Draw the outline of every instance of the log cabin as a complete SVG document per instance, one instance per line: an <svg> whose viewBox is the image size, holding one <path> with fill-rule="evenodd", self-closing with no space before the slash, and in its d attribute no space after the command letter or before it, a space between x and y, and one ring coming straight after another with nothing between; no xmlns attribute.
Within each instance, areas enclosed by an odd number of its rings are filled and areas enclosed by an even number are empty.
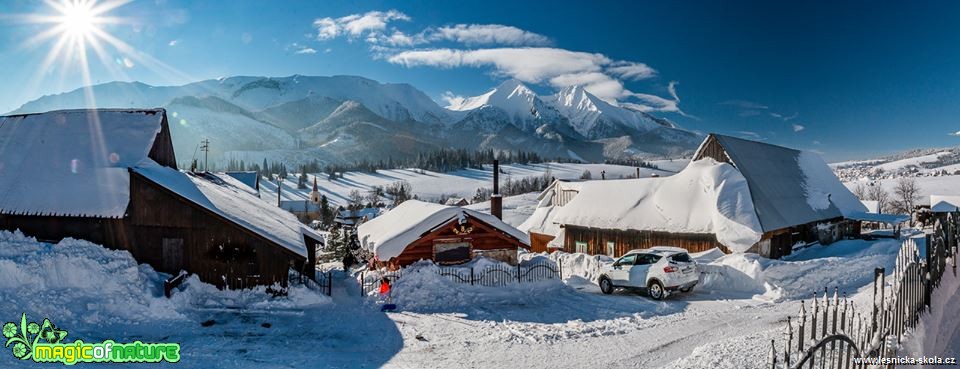
<svg viewBox="0 0 960 369"><path fill-rule="evenodd" d="M818 155L784 147L710 133L701 145L686 169L670 177L585 182L578 194L552 216L559 229L552 242L562 245L563 251L618 256L632 249L656 246L678 246L695 253L717 247L723 251L753 252L772 259L789 255L794 245L816 242L827 244L839 239L859 234L859 222L848 218L866 212L866 208L839 180Z"/></svg>
<svg viewBox="0 0 960 369"><path fill-rule="evenodd" d="M409 265L421 260L429 260L441 264L455 264L467 262L480 255L516 265L518 249L529 249L529 241L526 234L505 223L495 216L467 208L424 202L416 200L408 200L386 213L359 226L358 234L362 247L369 251L380 261L395 269Z"/></svg>
<svg viewBox="0 0 960 369"><path fill-rule="evenodd" d="M83 109L0 117L0 230L18 230L41 241L55 242L68 237L87 240L112 249L126 250L139 262L148 264L158 271L173 274L185 271L198 275L202 281L224 288L239 289L262 285L287 285L291 270L313 279L316 249L323 241L322 237L299 223L293 215L260 200L255 189L226 174L180 172L177 168L165 110Z"/></svg>

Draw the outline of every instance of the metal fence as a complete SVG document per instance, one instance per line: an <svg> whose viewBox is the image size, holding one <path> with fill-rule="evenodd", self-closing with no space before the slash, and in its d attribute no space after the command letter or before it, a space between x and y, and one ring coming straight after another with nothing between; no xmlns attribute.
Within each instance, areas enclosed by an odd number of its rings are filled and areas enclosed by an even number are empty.
<svg viewBox="0 0 960 369"><path fill-rule="evenodd" d="M771 368L847 368L867 366L853 361L858 357L892 357L906 331L916 326L922 314L930 309L931 296L948 266L956 276L957 237L960 230L960 214L953 213L945 216L934 227L933 233L921 238L911 238L904 241L897 257L889 289L884 268L877 268L874 272L873 297L869 311L859 312L845 295L841 299L836 288L831 298L826 287L821 299L815 293L809 304L801 301L800 311L796 319L788 317L784 340L779 344L773 339L769 355Z"/></svg>
<svg viewBox="0 0 960 369"><path fill-rule="evenodd" d="M323 271L317 271L315 281L320 291L328 296L332 295L332 271L321 272Z"/></svg>
<svg viewBox="0 0 960 369"><path fill-rule="evenodd" d="M562 271L562 261L539 260L535 261L522 262L515 266L500 264L491 265L481 268L458 266L438 266L435 272L442 277L456 283L490 287L501 287L519 283L526 283L537 282L552 279L561 279ZM373 291L379 290L382 281L385 277L391 284L404 274L412 272L419 272L424 269L402 269L397 271L361 273L359 280L362 295L366 296Z"/></svg>

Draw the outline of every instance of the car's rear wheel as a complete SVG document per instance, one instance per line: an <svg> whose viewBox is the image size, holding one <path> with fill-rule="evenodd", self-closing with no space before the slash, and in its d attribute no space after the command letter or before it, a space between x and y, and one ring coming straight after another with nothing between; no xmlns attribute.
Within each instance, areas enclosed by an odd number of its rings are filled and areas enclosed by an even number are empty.
<svg viewBox="0 0 960 369"><path fill-rule="evenodd" d="M655 300L660 300L664 298L665 294L665 290L662 284L658 281L654 280L649 283L648 288L648 293L651 298Z"/></svg>
<svg viewBox="0 0 960 369"><path fill-rule="evenodd" d="M613 292L614 288L612 281L608 278L604 277L600 279L599 284L602 293L606 294L610 294Z"/></svg>
<svg viewBox="0 0 960 369"><path fill-rule="evenodd" d="M692 291L694 287L692 285L691 287L681 288L680 291L684 293L687 293Z"/></svg>

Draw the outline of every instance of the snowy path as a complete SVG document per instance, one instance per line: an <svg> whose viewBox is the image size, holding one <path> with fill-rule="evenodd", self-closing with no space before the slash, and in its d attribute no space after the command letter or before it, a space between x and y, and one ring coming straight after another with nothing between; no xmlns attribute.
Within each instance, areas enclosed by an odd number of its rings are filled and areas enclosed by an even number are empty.
<svg viewBox="0 0 960 369"><path fill-rule="evenodd" d="M397 322L405 341L405 348L388 362L388 367L593 367L618 368L667 366L675 361L690 356L693 348L715 344L740 345L737 359L727 357L724 362L732 367L751 367L763 365L752 361L766 358L766 345L755 345L770 339L757 340L752 336L748 341L743 337L767 331L771 335L782 329L781 320L795 309L794 304L776 304L745 300L712 301L699 299L700 295L683 296L660 303L651 303L646 297L627 293L619 293L613 296L590 296L595 292L589 291L578 305L570 304L576 311L589 311L610 308L609 300L620 300L613 308L654 305L653 310L639 311L628 317L590 322L542 323L507 321L472 321L459 314L422 314L405 312L390 314L390 318ZM659 311L667 311L665 315L653 315ZM424 340L415 339L419 334Z"/></svg>

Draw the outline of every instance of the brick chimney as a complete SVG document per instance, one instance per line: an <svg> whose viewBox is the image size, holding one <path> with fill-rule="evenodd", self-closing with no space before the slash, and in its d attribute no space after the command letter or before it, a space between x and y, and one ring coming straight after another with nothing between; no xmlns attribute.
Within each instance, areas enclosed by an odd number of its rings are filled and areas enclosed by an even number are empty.
<svg viewBox="0 0 960 369"><path fill-rule="evenodd" d="M491 197L491 214L498 218L498 219L502 219L502 198L499 192L499 161L494 159L493 166L493 193Z"/></svg>

